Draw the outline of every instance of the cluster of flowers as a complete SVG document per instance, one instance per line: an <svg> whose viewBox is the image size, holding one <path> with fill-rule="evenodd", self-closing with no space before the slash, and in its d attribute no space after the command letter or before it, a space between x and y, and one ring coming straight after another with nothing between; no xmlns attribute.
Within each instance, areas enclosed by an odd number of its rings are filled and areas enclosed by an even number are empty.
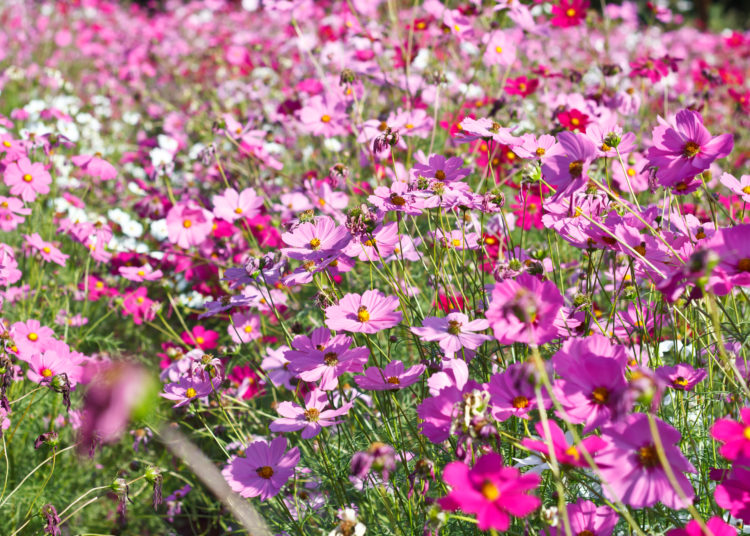
<svg viewBox="0 0 750 536"><path fill-rule="evenodd" d="M750 34L700 32L664 6L626 2L591 11L587 0L469 2L457 7L431 0L409 7L385 1L317 2L310 0L168 2L164 13L102 0L31 5L19 0L0 6L0 15L24 36L0 33L0 59L14 63L0 77L0 161L4 189L0 194L0 424L7 485L0 494L0 510L23 495L24 506L0 517L0 528L10 534L32 523L55 535L69 519L92 532L109 532L113 523L134 523L144 532L233 531L237 522L209 492L221 487L187 471L196 465L167 457L169 430L179 429L215 463L231 491L254 502L276 534L431 534L489 530L589 536L619 533L733 536L750 520L750 373L747 354L750 271L750 174L741 174L748 162ZM95 499L79 503L90 491L71 487L79 463L90 463L99 485L109 482L116 506ZM153 503L142 506L131 486L142 479L153 485ZM41 483L28 477L49 464L49 477ZM32 493L15 493L28 484L42 486Z"/></svg>

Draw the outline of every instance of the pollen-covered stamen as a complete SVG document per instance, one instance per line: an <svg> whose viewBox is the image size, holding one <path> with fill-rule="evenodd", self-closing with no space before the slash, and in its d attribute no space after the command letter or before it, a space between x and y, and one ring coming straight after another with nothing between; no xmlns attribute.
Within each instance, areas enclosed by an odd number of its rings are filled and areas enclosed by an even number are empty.
<svg viewBox="0 0 750 536"><path fill-rule="evenodd" d="M593 402L600 405L605 404L609 401L609 390L605 387L598 387L593 390L591 394L591 398Z"/></svg>
<svg viewBox="0 0 750 536"><path fill-rule="evenodd" d="M454 247L460 247L461 245L461 241L458 239L452 239L451 243L453 246Z"/></svg>
<svg viewBox="0 0 750 536"><path fill-rule="evenodd" d="M688 384L689 383L687 379L682 376L678 376L678 377L674 379L672 383L675 388L685 388Z"/></svg>
<svg viewBox="0 0 750 536"><path fill-rule="evenodd" d="M24 174L22 178L27 183L32 181L33 179L33 177L29 174Z"/></svg>
<svg viewBox="0 0 750 536"><path fill-rule="evenodd" d="M370 317L370 315L366 307L364 306L360 306L357 313L357 318L359 322L365 322L369 321Z"/></svg>
<svg viewBox="0 0 750 536"><path fill-rule="evenodd" d="M448 332L453 335L459 335L461 332L461 328L462 324L458 321L454 320L450 320L448 324Z"/></svg>
<svg viewBox="0 0 750 536"><path fill-rule="evenodd" d="M583 172L583 162L579 160L575 160L569 164L569 172L572 178L578 178L582 176Z"/></svg>
<svg viewBox="0 0 750 536"><path fill-rule="evenodd" d="M579 532L578 532L576 536L594 536L596 535L592 532L588 530L584 530Z"/></svg>
<svg viewBox="0 0 750 536"><path fill-rule="evenodd" d="M695 156L699 153L701 149L700 145L692 141L688 141L683 149L683 155L686 157L691 158Z"/></svg>
<svg viewBox="0 0 750 536"><path fill-rule="evenodd" d="M44 368L41 372L41 376L42 376L46 378L52 377L54 375L50 368Z"/></svg>
<svg viewBox="0 0 750 536"><path fill-rule="evenodd" d="M646 251L646 247L645 242L641 242L637 247L636 245L633 249L640 255L645 257Z"/></svg>
<svg viewBox="0 0 750 536"><path fill-rule="evenodd" d="M568 8L566 11L566 16L570 18L572 18L576 16L576 10L573 8Z"/></svg>
<svg viewBox="0 0 750 536"><path fill-rule="evenodd" d="M738 261L737 266L738 271L743 272L750 272L750 258L743 258Z"/></svg>
<svg viewBox="0 0 750 536"><path fill-rule="evenodd" d="M319 420L320 416L320 412L318 409L314 408L309 408L311 409L307 409L304 413L305 419L310 422L316 422Z"/></svg>
<svg viewBox="0 0 750 536"><path fill-rule="evenodd" d="M274 472L273 468L269 466L263 466L256 469L256 474L257 472L258 476L264 479L269 479L273 476Z"/></svg>
<svg viewBox="0 0 750 536"><path fill-rule="evenodd" d="M437 170L435 173L435 178L438 180L442 181L446 179L446 173L442 170Z"/></svg>
<svg viewBox="0 0 750 536"><path fill-rule="evenodd" d="M537 155L538 156L543 156L546 154L546 150L542 147L538 147L535 152Z"/></svg>
<svg viewBox="0 0 750 536"><path fill-rule="evenodd" d="M38 334L34 332L30 332L27 336L27 339L33 342L37 341L39 337L38 338Z"/></svg>
<svg viewBox="0 0 750 536"><path fill-rule="evenodd" d="M577 461L580 459L580 454L578 450L575 446L570 446L565 450L565 454L572 457Z"/></svg>
<svg viewBox="0 0 750 536"><path fill-rule="evenodd" d="M387 383L395 385L399 385L400 384L400 380L399 378L395 376L391 376L386 379Z"/></svg>
<svg viewBox="0 0 750 536"><path fill-rule="evenodd" d="M500 496L500 491L496 485L489 481L485 481L482 485L481 490L482 495L489 501L496 501Z"/></svg>
<svg viewBox="0 0 750 536"><path fill-rule="evenodd" d="M750 195L750 185L748 186L744 186L746 187L742 188L742 192L745 194Z"/></svg>
<svg viewBox="0 0 750 536"><path fill-rule="evenodd" d="M310 260L303 263L303 267L306 271L310 272L314 272L316 268L316 263L314 260Z"/></svg>
<svg viewBox="0 0 750 536"><path fill-rule="evenodd" d="M334 366L338 364L339 363L337 353L333 352L329 352L324 355L324 363L328 366Z"/></svg>
<svg viewBox="0 0 750 536"><path fill-rule="evenodd" d="M324 114L321 118L321 122L325 123L329 123L331 120L331 119L330 115L326 114Z"/></svg>
<svg viewBox="0 0 750 536"><path fill-rule="evenodd" d="M401 196L395 193L391 193L390 197L390 201L393 205L398 206L403 206L406 204L406 200Z"/></svg>
<svg viewBox="0 0 750 536"><path fill-rule="evenodd" d="M749 442L750 440L750 426L747 426L744 430L743 434L745 439L747 439Z"/></svg>
<svg viewBox="0 0 750 536"><path fill-rule="evenodd" d="M187 398L192 398L196 396L197 396L197 390L191 387L187 389L185 394Z"/></svg>
<svg viewBox="0 0 750 536"><path fill-rule="evenodd" d="M192 225L192 221L188 219L187 219L183 221L183 227L187 229L191 227Z"/></svg>
<svg viewBox="0 0 750 536"><path fill-rule="evenodd" d="M512 402L513 407L517 409L524 409L528 407L530 402L528 398L524 396L520 395L514 398Z"/></svg>
<svg viewBox="0 0 750 536"><path fill-rule="evenodd" d="M647 445L642 447L637 451L639 460L642 466L646 468L653 468L659 464L659 460L658 455L656 449L653 445Z"/></svg>
<svg viewBox="0 0 750 536"><path fill-rule="evenodd" d="M316 250L320 248L321 243L320 239L315 237L310 240L309 245L312 249Z"/></svg>

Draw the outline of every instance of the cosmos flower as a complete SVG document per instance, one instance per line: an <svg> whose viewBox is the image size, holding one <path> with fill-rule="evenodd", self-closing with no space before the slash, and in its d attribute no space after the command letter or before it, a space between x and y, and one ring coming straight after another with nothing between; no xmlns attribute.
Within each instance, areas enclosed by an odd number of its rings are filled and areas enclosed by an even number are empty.
<svg viewBox="0 0 750 536"><path fill-rule="evenodd" d="M268 429L273 432L279 432L302 431L301 435L302 439L309 439L318 435L323 427L329 427L341 422L334 419L340 416L347 414L354 402L349 402L336 409L328 409L328 398L325 391L318 389L312 389L305 397L305 408L285 400L278 405L277 411L282 417L271 422Z"/></svg>
<svg viewBox="0 0 750 536"><path fill-rule="evenodd" d="M736 460L742 458L746 458L750 461L750 407L745 407L740 410L740 417L739 422L728 419L720 419L715 422L711 429L711 436L715 439L723 443L719 450L720 454L729 460Z"/></svg>
<svg viewBox="0 0 750 536"><path fill-rule="evenodd" d="M382 369L375 367L370 367L364 371L364 376L358 376L354 379L360 388L370 390L399 390L409 386L417 382L422 374L425 370L425 366L421 364L415 365L406 370L402 361L397 360L389 363Z"/></svg>
<svg viewBox="0 0 750 536"><path fill-rule="evenodd" d="M246 498L253 497L259 497L263 501L278 494L281 489L294 474L294 470L300 459L300 453L297 446L286 452L287 440L283 437L276 437L270 444L264 441L257 441L250 444L244 449L244 456L239 456L230 460L228 465L222 470L222 474L232 490Z"/></svg>
<svg viewBox="0 0 750 536"><path fill-rule="evenodd" d="M475 350L487 340L492 339L488 336L474 332L485 330L489 328L489 322L485 319L477 319L470 322L467 315L458 312L449 314L445 317L427 317L423 320L422 327L413 327L409 329L423 340L433 342L437 342L447 357L451 357L463 348Z"/></svg>
<svg viewBox="0 0 750 536"><path fill-rule="evenodd" d="M403 314L396 310L399 305L399 299L395 296L386 296L377 290L368 290L361 295L349 293L343 296L337 305L330 306L325 310L326 318L326 324L329 329L366 333L373 333L396 326L401 322Z"/></svg>
<svg viewBox="0 0 750 536"><path fill-rule="evenodd" d="M38 194L46 194L50 192L50 186L52 179L50 175L45 168L44 164L39 162L31 163L29 159L25 157L21 157L17 161L12 163L5 168L4 175L5 184L10 188L11 195L20 197L23 201L28 203L35 201Z"/></svg>
<svg viewBox="0 0 750 536"><path fill-rule="evenodd" d="M521 475L518 469L503 466L503 459L499 454L492 452L479 458L473 468L460 461L450 462L443 471L443 479L451 488L449 494L438 501L442 509L451 511L460 510L477 516L478 529L483 530L495 529L503 532L510 527L510 516L519 517L526 517L539 507L542 501L527 492L536 489L540 482L539 476L534 474Z"/></svg>

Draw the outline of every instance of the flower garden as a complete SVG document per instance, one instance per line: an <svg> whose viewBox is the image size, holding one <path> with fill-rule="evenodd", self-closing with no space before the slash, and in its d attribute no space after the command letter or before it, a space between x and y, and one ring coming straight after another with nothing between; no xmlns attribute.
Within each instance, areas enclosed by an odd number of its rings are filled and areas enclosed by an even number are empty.
<svg viewBox="0 0 750 536"><path fill-rule="evenodd" d="M8 0L0 5L0 423L0 535L306 535L733 536L750 533L750 209L750 32L709 30L681 4L587 1L203 0L130 3L111 0Z"/></svg>

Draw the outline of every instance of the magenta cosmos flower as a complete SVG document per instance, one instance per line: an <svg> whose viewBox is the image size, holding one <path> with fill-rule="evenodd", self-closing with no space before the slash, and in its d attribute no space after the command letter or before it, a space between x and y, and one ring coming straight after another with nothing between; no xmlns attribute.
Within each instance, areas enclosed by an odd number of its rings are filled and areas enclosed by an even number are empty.
<svg viewBox="0 0 750 536"><path fill-rule="evenodd" d="M231 459L228 465L222 470L222 474L228 483L231 489L246 498L259 496L261 500L265 500L276 495L287 481L293 476L295 468L301 457L297 446L286 452L287 440L283 437L278 437L269 444L264 441L259 441L249 444L245 450L245 457L238 457Z"/></svg>
<svg viewBox="0 0 750 536"><path fill-rule="evenodd" d="M684 363L673 366L662 366L656 369L656 375L667 383L668 385L677 390L690 391L708 375L704 369L694 369L691 365Z"/></svg>
<svg viewBox="0 0 750 536"><path fill-rule="evenodd" d="M442 182L449 182L461 180L471 173L470 168L462 168L463 160L458 157L453 157L447 158L442 155L433 154L429 158L427 163L416 163L412 169L412 173L417 176L421 176L425 178L433 178Z"/></svg>
<svg viewBox="0 0 750 536"><path fill-rule="evenodd" d="M750 459L750 406L740 410L740 421L738 422L728 419L718 419L711 429L711 435L717 440L723 443L719 450L720 454L729 460L736 460L742 457Z"/></svg>
<svg viewBox="0 0 750 536"><path fill-rule="evenodd" d="M554 384L555 394L565 411L565 415L559 415L576 424L583 424L586 432L609 422L616 413L618 405L627 387L625 372L627 357L622 346L611 344L603 335L594 335L583 339L568 339L553 357L552 362L556 372L560 377Z"/></svg>
<svg viewBox="0 0 750 536"><path fill-rule="evenodd" d="M333 219L327 216L321 216L314 223L304 222L297 226L293 231L282 234L281 238L289 247L282 249L283 253L292 258L300 260L318 259L339 251L349 243L351 236L346 227L337 225Z"/></svg>
<svg viewBox="0 0 750 536"><path fill-rule="evenodd" d="M564 465L579 467L587 467L588 463L581 452L584 450L592 457L608 445L602 438L595 435L590 436L582 440L580 445L568 445L565 435L558 424L554 421L550 420L548 423L550 435L545 434L544 426L541 421L535 425L535 429L542 439L523 438L522 445L528 449L541 453L549 457L548 437L551 442L557 462Z"/></svg>
<svg viewBox="0 0 750 536"><path fill-rule="evenodd" d="M411 331L420 337L423 341L437 342L447 357L452 357L463 348L475 350L491 337L474 332L489 329L489 322L485 319L469 320L468 316L462 313L452 313L443 318L437 317L428 317L424 319L422 327L412 327Z"/></svg>
<svg viewBox="0 0 750 536"><path fill-rule="evenodd" d="M177 402L172 406L175 408L184 406L190 403L195 399L205 397L216 391L221 383L222 378L218 376L212 379L205 375L199 374L195 375L188 372L188 373L180 378L178 382L173 382L169 383L164 386L164 392L160 395L165 398Z"/></svg>
<svg viewBox="0 0 750 536"><path fill-rule="evenodd" d="M23 157L11 164L5 169L4 176L5 183L10 189L10 193L15 196L20 196L24 202L33 202L36 198L37 194L45 194L49 193L52 180L50 175L46 170L43 164L38 162L32 164L28 158Z"/></svg>
<svg viewBox="0 0 750 536"><path fill-rule="evenodd" d="M443 471L443 479L452 489L448 495L438 501L443 509L451 511L459 510L476 515L479 530L494 529L504 531L510 527L510 516L526 517L539 507L541 503L540 498L526 494L539 485L540 477L534 474L521 475L517 468L503 467L503 458L498 454L493 452L479 458L473 468L460 461L449 463Z"/></svg>
<svg viewBox="0 0 750 536"><path fill-rule="evenodd" d="M610 536L619 519L619 517L615 510L606 505L597 507L595 503L580 498L576 503L567 506L567 512L572 534L584 536ZM552 527L548 530L550 536L566 535L563 526L558 527Z"/></svg>
<svg viewBox="0 0 750 536"><path fill-rule="evenodd" d="M419 364L406 369L401 361L397 360L389 363L382 369L375 367L371 367L365 370L364 376L359 376L355 378L356 383L363 389L380 391L387 390L398 390L409 386L418 381L425 369L425 365Z"/></svg>
<svg viewBox="0 0 750 536"><path fill-rule="evenodd" d="M624 503L635 508L650 507L659 502L672 509L680 509L686 506L671 484L658 457L647 414L631 414L625 421L604 428L602 438L610 444L597 458L602 477L609 485L603 486L605 495L611 500L620 500ZM665 456L687 500L692 501L694 492L689 480L683 472L697 472L692 465L684 456L676 444L680 442L681 435L676 429L655 417L659 437L664 449Z"/></svg>
<svg viewBox="0 0 750 536"><path fill-rule="evenodd" d="M555 338L558 332L554 322L563 303L563 298L555 284L549 281L543 281L525 273L518 276L516 280L508 279L495 285L487 312L486 317L494 331L495 338L502 344L511 344L515 342L543 344Z"/></svg>
<svg viewBox="0 0 750 536"><path fill-rule="evenodd" d="M511 365L504 371L493 375L490 380L489 387L489 392L491 396L492 410L493 417L499 421L504 421L513 416L527 420L529 412L538 408L538 401L532 381L533 375L533 370L527 363L516 363ZM542 403L548 408L550 402L545 390L542 390Z"/></svg>
<svg viewBox="0 0 750 536"><path fill-rule="evenodd" d="M709 535L716 536L735 536L737 533L737 529L719 517L715 516L705 522L709 532L704 532L697 520L692 520L683 528L673 529L667 532L667 536L705 536Z"/></svg>
<svg viewBox="0 0 750 536"><path fill-rule="evenodd" d="M281 402L278 406L277 411L282 417L273 421L269 426L270 432L288 432L302 430L301 437L306 440L318 435L324 427L332 426L339 423L335 418L347 414L354 402L346 403L338 409L325 409L328 405L328 398L326 392L316 388L309 392L305 398L305 408L288 401Z"/></svg>
<svg viewBox="0 0 750 536"><path fill-rule="evenodd" d="M653 145L648 151L649 165L658 167L656 175L663 186L671 187L690 179L708 169L712 162L729 154L733 147L733 139L731 134L724 134L713 137L704 126L702 116L696 111L685 109L677 113L674 126L659 117L660 125L653 129Z"/></svg>
<svg viewBox="0 0 750 536"><path fill-rule="evenodd" d="M386 296L377 290L368 290L361 295L349 293L343 296L337 305L332 305L325 310L326 318L326 324L330 330L340 330L352 332L373 333L396 326L402 321L402 312L396 310L400 303L396 296Z"/></svg>
<svg viewBox="0 0 750 536"><path fill-rule="evenodd" d="M299 378L307 382L313 382L320 381L319 388L325 391L333 390L339 386L338 377L347 372L352 373L361 373L370 355L368 347L360 347L350 348L353 339L344 335L337 335L332 337L330 331L323 326L314 330L310 337L303 335L296 336L292 343L294 349L286 352L285 358L289 360L289 370Z"/></svg>
<svg viewBox="0 0 750 536"><path fill-rule="evenodd" d="M552 5L552 13L553 17L550 21L553 26L564 28L576 26L580 24L586 17L586 12L589 6L589 0L560 0L560 3Z"/></svg>
<svg viewBox="0 0 750 536"><path fill-rule="evenodd" d="M551 156L543 160L542 173L546 181L559 189L563 189L574 181L581 182L585 179L590 165L597 156L597 148L589 138L582 134L565 131L558 134L558 141L566 153Z"/></svg>
<svg viewBox="0 0 750 536"><path fill-rule="evenodd" d="M750 523L750 460L745 460L740 462L735 463L728 478L718 485L715 491L715 498L717 505L729 511L731 515L741 520L745 523ZM739 464L744 462L744 467Z"/></svg>
<svg viewBox="0 0 750 536"><path fill-rule="evenodd" d="M252 218L258 215L263 205L263 198L257 196L255 190L251 188L247 188L238 193L235 189L227 188L222 195L217 195L213 196L212 201L214 206L213 213L216 217L226 221L233 222L244 217L247 218Z"/></svg>
<svg viewBox="0 0 750 536"><path fill-rule="evenodd" d="M168 238L171 243L175 244L184 249L201 244L210 235L213 225L213 215L208 211L191 203L180 203L171 208L166 217Z"/></svg>

